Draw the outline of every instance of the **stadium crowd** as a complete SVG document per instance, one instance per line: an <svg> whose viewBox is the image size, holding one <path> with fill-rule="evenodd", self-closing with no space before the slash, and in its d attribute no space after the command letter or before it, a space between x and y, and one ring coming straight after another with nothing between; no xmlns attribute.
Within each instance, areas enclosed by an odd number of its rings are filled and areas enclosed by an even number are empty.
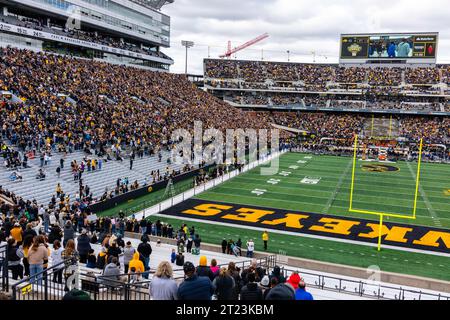
<svg viewBox="0 0 450 320"><path fill-rule="evenodd" d="M165 73L156 73L139 69L71 58L10 48L5 48L0 51L0 66L3 71L0 77L0 87L4 90L9 90L24 100L23 105L3 101L1 108L2 136L18 146L21 151L38 150L57 150L62 151L79 150L104 154L106 149L111 146L145 148L150 153L158 146L170 145L170 136L174 129L185 128L192 129L194 120L202 121L205 127L213 127L220 130L231 129L238 126L249 128L265 128L267 124L237 109L231 107L219 100L197 89L182 76ZM76 103L71 103L57 95L61 93L69 95ZM108 96L106 100L100 96ZM138 101L132 97L138 97Z"/></svg>
<svg viewBox="0 0 450 320"><path fill-rule="evenodd" d="M253 260L249 267L242 270L232 262L225 266L218 266L216 259L211 259L209 266L206 256L200 256L198 265L184 261L184 253L200 254L201 239L193 226L189 227L185 224L175 228L158 220L153 223L145 219L138 221L133 217L128 220L121 211L118 218L103 218L92 220L85 215L53 216L44 210L35 212L20 212L16 214L1 214L0 244L6 243L8 247L8 267L15 281L28 276L31 283L42 284L44 270L50 269L53 282L62 286L70 296L71 266L83 266L84 270L98 270L95 281L113 289L121 284L144 282L148 279L150 274L154 274L148 287L151 299L160 300L313 300L312 295L305 290L306 284L296 272L286 279L277 265L269 275L266 269L260 266ZM168 260L160 263L155 271L150 269L150 261L153 250L148 235L176 239L177 244ZM130 241L125 242L123 238L125 231L137 233L141 236L140 244L135 248ZM182 282L174 280L174 268L182 267L184 278ZM253 256L254 242L250 239L247 243L247 256ZM228 253L238 255L235 243L231 240L225 245L231 248ZM101 251L96 255L92 245L101 245ZM263 233L262 238L267 249L268 233ZM123 259L123 263L119 263L119 257Z"/></svg>
<svg viewBox="0 0 450 320"><path fill-rule="evenodd" d="M337 65L304 64L258 61L228 61L221 60L205 59L205 73L207 77L215 79L242 79L250 83L263 83L267 80L279 81L296 82L300 81L306 84L313 84L321 86L329 82L348 84L361 84L365 83L376 86L399 86L402 82L402 75L404 74L406 84L436 84L440 82L446 83L448 80L449 66L431 67L419 67L415 68L409 67L404 68L396 67L341 67Z"/></svg>

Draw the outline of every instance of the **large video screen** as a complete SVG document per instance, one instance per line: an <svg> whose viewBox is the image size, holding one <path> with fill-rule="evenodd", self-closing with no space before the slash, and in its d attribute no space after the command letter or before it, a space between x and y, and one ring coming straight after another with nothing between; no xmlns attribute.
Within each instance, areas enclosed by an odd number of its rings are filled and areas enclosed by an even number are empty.
<svg viewBox="0 0 450 320"><path fill-rule="evenodd" d="M431 34L382 34L360 35L343 35L341 38L341 59L411 59L415 58L426 59L436 59L436 55L438 39L438 34L429 33Z"/></svg>

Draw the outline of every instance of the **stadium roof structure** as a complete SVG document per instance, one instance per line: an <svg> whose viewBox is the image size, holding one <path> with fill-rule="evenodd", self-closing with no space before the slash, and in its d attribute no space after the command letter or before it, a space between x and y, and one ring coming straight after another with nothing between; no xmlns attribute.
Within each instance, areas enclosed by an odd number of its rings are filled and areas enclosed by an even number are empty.
<svg viewBox="0 0 450 320"><path fill-rule="evenodd" d="M145 7L153 9L157 9L157 10L161 9L164 5L174 3L175 0L129 0L132 2L136 3Z"/></svg>

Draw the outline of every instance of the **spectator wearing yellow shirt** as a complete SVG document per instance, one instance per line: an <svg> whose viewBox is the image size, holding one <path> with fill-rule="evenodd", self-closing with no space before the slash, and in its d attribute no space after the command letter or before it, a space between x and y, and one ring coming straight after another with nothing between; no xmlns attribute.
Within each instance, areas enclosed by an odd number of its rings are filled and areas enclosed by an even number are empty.
<svg viewBox="0 0 450 320"><path fill-rule="evenodd" d="M267 231L264 231L262 235L262 239L264 243L264 250L267 251L267 246L269 238L269 235Z"/></svg>
<svg viewBox="0 0 450 320"><path fill-rule="evenodd" d="M10 232L10 234L14 239L17 243L19 246L22 242L22 236L23 232L22 228L19 223L16 222Z"/></svg>

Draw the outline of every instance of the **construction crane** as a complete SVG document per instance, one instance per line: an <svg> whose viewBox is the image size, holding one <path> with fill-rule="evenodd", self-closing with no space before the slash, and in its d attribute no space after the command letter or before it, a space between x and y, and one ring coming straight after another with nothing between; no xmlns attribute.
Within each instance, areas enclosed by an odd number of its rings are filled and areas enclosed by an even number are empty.
<svg viewBox="0 0 450 320"><path fill-rule="evenodd" d="M318 55L316 51L311 51L311 53L313 57L313 63L316 63L316 58L317 56L325 58L327 61L328 57L324 55Z"/></svg>
<svg viewBox="0 0 450 320"><path fill-rule="evenodd" d="M261 35L252 40L249 41L233 49L231 47L231 41L228 41L228 48L227 52L222 55L220 55L220 58L229 58L235 53L251 46L269 37L269 33L265 33Z"/></svg>

